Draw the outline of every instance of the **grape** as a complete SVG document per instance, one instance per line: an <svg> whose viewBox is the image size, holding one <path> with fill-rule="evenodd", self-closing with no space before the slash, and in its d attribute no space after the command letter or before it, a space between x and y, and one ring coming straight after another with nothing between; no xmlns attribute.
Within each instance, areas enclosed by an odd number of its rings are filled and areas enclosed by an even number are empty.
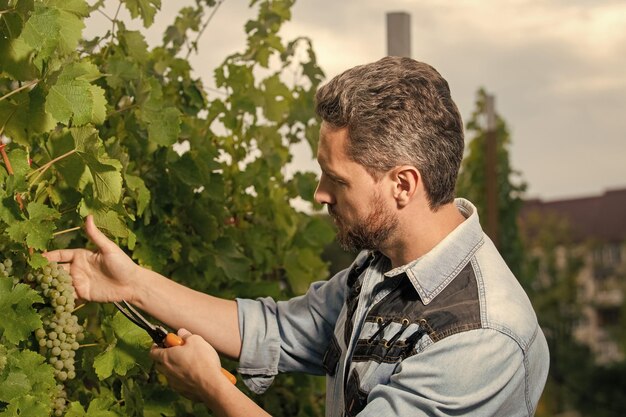
<svg viewBox="0 0 626 417"><path fill-rule="evenodd" d="M27 275L28 280L35 283L36 288L44 297L47 306L41 310L43 327L35 332L35 336L41 348L40 352L47 357L49 362L55 369L55 377L59 385L53 398L54 402L54 415L64 415L67 396L64 389L64 382L76 378L75 364L76 352L80 346L78 342L84 339L84 328L79 324L78 317L73 314L75 302L71 276L61 267L53 262L39 271ZM7 265L0 261L0 272L3 267L7 270Z"/></svg>
<svg viewBox="0 0 626 417"><path fill-rule="evenodd" d="M53 402L53 410L55 416L61 416L64 414L67 403L67 394L63 385L57 385L56 389L52 396ZM59 375L62 373L59 371ZM68 376L66 374L66 379Z"/></svg>
<svg viewBox="0 0 626 417"><path fill-rule="evenodd" d="M0 276L9 277L11 277L13 272L12 267L12 261L8 258L1 262L0 263ZM13 277L13 281L15 285L20 280L16 277Z"/></svg>

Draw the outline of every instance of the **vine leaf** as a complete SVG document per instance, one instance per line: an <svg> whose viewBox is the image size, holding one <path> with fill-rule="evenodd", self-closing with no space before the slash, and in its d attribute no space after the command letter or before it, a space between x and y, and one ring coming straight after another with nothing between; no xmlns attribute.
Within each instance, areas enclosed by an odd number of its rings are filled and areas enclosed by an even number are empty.
<svg viewBox="0 0 626 417"><path fill-rule="evenodd" d="M47 265L48 265L48 261L44 256L37 252L34 252L28 259L28 263L32 268L37 269L42 268Z"/></svg>
<svg viewBox="0 0 626 417"><path fill-rule="evenodd" d="M166 107L163 99L163 95L161 87L156 79L152 78L149 83L150 90L148 99L141 105L141 120L148 126L148 136L149 140L163 146L169 146L175 143L180 132L180 121L181 113L176 107Z"/></svg>
<svg viewBox="0 0 626 417"><path fill-rule="evenodd" d="M65 417L123 417L119 405L117 405L115 400L110 393L103 391L107 394L101 394L90 402L86 412L79 402L72 402L69 406L67 411Z"/></svg>
<svg viewBox="0 0 626 417"><path fill-rule="evenodd" d="M0 402L10 403L16 410L21 408L22 414L9 413L8 415L39 415L43 416L48 414L51 407L49 394L56 385L53 368L45 362L45 358L37 353L29 350L8 349L6 354L7 358L6 365L0 373ZM24 410L34 408L33 399L40 403L45 413L24 414Z"/></svg>
<svg viewBox="0 0 626 417"><path fill-rule="evenodd" d="M56 122L45 110L45 99L43 90L39 85L30 91L23 91L13 96L11 100L6 100L0 101L0 130L4 126L6 135L10 137L15 142L21 145L30 146L33 134L48 132L55 128Z"/></svg>
<svg viewBox="0 0 626 417"><path fill-rule="evenodd" d="M31 170L28 164L28 154L23 149L15 148L9 152L9 158L13 171L13 175L10 176L7 181L7 194L13 194L19 192L23 192L27 190L26 174Z"/></svg>
<svg viewBox="0 0 626 417"><path fill-rule="evenodd" d="M141 17L144 27L147 28L151 26L154 22L154 18L157 11L160 10L161 4L161 0L125 0L123 2L130 13L131 17L134 18Z"/></svg>
<svg viewBox="0 0 626 417"><path fill-rule="evenodd" d="M16 221L9 225L6 231L9 237L14 241L18 243L26 242L27 246L39 250L45 250L48 242L53 236L53 232L56 227L53 221L59 217L59 213L55 210L39 202L30 202L27 207L28 218L21 221Z"/></svg>
<svg viewBox="0 0 626 417"><path fill-rule="evenodd" d="M0 336L4 338L11 343L16 344L27 339L32 332L42 326L40 315L35 310L31 304L44 301L39 295L27 285L19 283L13 287L12 278L0 277L0 318Z"/></svg>
<svg viewBox="0 0 626 417"><path fill-rule="evenodd" d="M24 395L15 399L7 406L6 410L0 413L0 417L27 416L46 416L50 414L51 409L50 405L42 402L41 399L31 395Z"/></svg>
<svg viewBox="0 0 626 417"><path fill-rule="evenodd" d="M84 25L81 18L71 11L65 10L61 8L45 6L40 3L35 3L35 8L33 13L26 23L22 32L20 38L35 51L34 64L39 70L43 70L43 64L55 55L65 55L73 52L76 48L80 39ZM75 0L70 4L76 4L79 2ZM58 6L63 2L56 1Z"/></svg>
<svg viewBox="0 0 626 417"><path fill-rule="evenodd" d="M90 10L89 6L86 1L82 0L47 0L47 6L53 6L60 9L74 14L78 16L85 17L89 16Z"/></svg>
<svg viewBox="0 0 626 417"><path fill-rule="evenodd" d="M75 125L80 126L90 123L98 124L102 124L106 116L106 100L103 89L93 84L83 78L71 79L67 76L62 74L51 88L46 99L46 111L59 122L68 125L71 119Z"/></svg>
<svg viewBox="0 0 626 417"><path fill-rule="evenodd" d="M149 204L151 195L143 180L139 177L126 173L125 172L124 177L128 189L133 195L135 199L137 206L137 216L141 216Z"/></svg>
<svg viewBox="0 0 626 417"><path fill-rule="evenodd" d="M122 181L121 170L122 166L120 162L107 156L98 135L97 131L91 126L71 129L71 134L74 140L75 148L77 153L81 158L91 174L97 199L102 203L107 204L114 204L118 202L122 195Z"/></svg>
<svg viewBox="0 0 626 417"><path fill-rule="evenodd" d="M228 277L237 281L246 281L249 277L251 264L250 259L246 258L236 246L234 242L231 239L224 237L218 239L214 242L215 258L216 265L221 268Z"/></svg>
<svg viewBox="0 0 626 417"><path fill-rule="evenodd" d="M148 45L142 33L138 31L120 30L118 36L121 46L122 44L129 55L123 58L127 62L132 62L133 60L140 64L146 64L150 56L148 50ZM132 60L128 60L129 57L134 59Z"/></svg>
<svg viewBox="0 0 626 417"><path fill-rule="evenodd" d="M2 58L0 61L0 73L6 74L17 80L25 81L33 79L37 77L35 68L30 63L30 57L33 50L24 40L18 37L23 28L23 20L19 13L10 13L2 16L3 25L0 25L0 55ZM19 3L23 5L24 1Z"/></svg>
<svg viewBox="0 0 626 417"><path fill-rule="evenodd" d="M149 368L151 362L146 352L153 342L147 333L142 329L133 323L120 313L116 313L113 318L109 318L104 321L102 326L105 332L113 333L112 341L103 353L99 354L94 361L94 369L98 377L103 380L114 374L124 376L137 365L145 369Z"/></svg>

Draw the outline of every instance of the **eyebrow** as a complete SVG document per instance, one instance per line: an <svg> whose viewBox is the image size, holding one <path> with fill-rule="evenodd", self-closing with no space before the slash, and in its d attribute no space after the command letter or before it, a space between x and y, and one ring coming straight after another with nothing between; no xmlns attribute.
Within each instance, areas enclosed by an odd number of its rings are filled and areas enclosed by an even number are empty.
<svg viewBox="0 0 626 417"><path fill-rule="evenodd" d="M344 177L331 170L322 168L322 173L323 173L332 179L338 181L343 182L347 182L347 179Z"/></svg>

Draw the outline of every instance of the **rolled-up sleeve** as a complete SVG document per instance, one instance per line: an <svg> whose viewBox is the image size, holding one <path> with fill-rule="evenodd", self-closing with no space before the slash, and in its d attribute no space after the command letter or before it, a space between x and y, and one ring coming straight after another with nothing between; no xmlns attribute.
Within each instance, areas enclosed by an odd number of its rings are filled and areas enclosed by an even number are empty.
<svg viewBox="0 0 626 417"><path fill-rule="evenodd" d="M271 384L275 376L280 372L305 372L315 374L323 374L322 359L334 329L336 321L345 300L347 270L339 273L329 280L313 283L305 295L286 301L277 302L270 298L262 298L255 300L237 299L240 332L242 344L238 370L245 384L255 393L263 393Z"/></svg>

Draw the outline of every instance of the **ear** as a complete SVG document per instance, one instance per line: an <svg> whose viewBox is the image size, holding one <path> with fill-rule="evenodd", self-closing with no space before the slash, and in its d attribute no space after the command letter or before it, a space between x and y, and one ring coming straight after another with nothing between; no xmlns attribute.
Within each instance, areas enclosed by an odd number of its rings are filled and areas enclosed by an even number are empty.
<svg viewBox="0 0 626 417"><path fill-rule="evenodd" d="M406 165L395 167L390 173L393 186L393 195L399 207L403 207L409 204L416 192L420 181L420 173L414 166Z"/></svg>

